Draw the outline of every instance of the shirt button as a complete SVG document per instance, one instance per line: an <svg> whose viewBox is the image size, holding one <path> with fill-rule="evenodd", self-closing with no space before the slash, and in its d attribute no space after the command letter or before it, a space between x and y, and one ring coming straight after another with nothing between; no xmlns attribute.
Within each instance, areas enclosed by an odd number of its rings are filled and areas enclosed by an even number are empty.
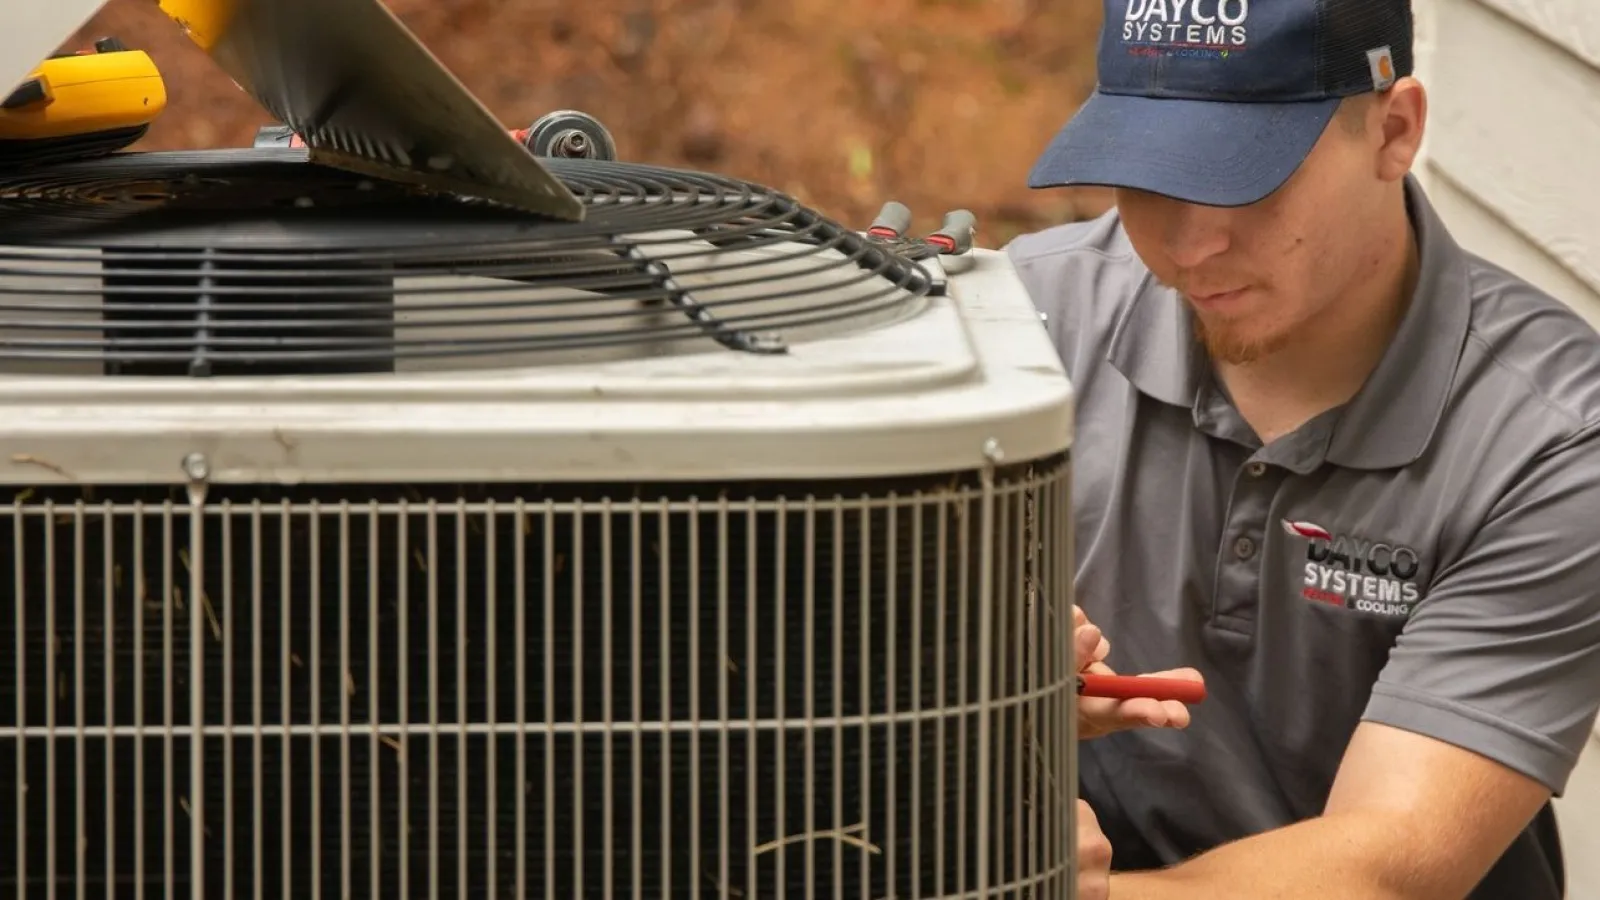
<svg viewBox="0 0 1600 900"><path fill-rule="evenodd" d="M1265 474L1267 470L1267 464L1257 461L1249 463L1246 467L1246 471L1250 476L1259 478Z"/></svg>
<svg viewBox="0 0 1600 900"><path fill-rule="evenodd" d="M1246 560L1253 556L1255 549L1255 542L1248 537L1238 537L1234 543L1234 551L1236 556L1242 560Z"/></svg>

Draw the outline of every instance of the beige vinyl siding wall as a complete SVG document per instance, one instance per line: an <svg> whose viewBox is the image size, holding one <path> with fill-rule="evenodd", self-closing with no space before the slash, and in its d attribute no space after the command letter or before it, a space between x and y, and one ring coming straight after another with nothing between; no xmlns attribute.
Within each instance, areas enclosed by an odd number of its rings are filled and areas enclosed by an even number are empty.
<svg viewBox="0 0 1600 900"><path fill-rule="evenodd" d="M1600 328L1600 0L1412 0L1418 19L1418 73L1430 90L1429 133L1418 168L1419 177L1460 243L1554 294ZM1600 731L1599 727L1564 796L1557 803L1569 870L1568 889L1571 900L1600 900Z"/></svg>

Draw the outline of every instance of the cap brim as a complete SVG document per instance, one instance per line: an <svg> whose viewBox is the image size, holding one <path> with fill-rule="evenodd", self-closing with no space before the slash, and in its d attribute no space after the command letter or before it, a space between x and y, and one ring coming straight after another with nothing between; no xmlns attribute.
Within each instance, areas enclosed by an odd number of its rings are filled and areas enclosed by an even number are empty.
<svg viewBox="0 0 1600 900"><path fill-rule="evenodd" d="M1337 111L1339 99L1286 103L1238 103L1141 97L1096 92L1054 138L1029 175L1030 188L1084 185L1130 188L1207 206L1234 207L1255 203L1274 193L1299 168Z"/></svg>

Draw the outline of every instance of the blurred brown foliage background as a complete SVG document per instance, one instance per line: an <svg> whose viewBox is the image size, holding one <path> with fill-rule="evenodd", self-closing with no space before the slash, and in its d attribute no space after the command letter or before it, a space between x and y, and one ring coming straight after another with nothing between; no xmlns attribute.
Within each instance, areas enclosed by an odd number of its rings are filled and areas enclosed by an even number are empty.
<svg viewBox="0 0 1600 900"><path fill-rule="evenodd" d="M856 228L865 228L883 201L892 198L909 204L920 228L933 229L947 209L966 206L978 215L981 245L997 246L1019 231L1098 214L1108 203L1102 191L1029 191L1025 176L1043 146L1092 88L1100 3L1090 0L408 0L384 2L507 127L523 127L552 109L577 108L597 117L613 132L624 160L709 170L770 184ZM246 146L269 117L149 0L112 0L62 49L77 49L106 34L151 53L168 82L169 108L136 150Z"/></svg>

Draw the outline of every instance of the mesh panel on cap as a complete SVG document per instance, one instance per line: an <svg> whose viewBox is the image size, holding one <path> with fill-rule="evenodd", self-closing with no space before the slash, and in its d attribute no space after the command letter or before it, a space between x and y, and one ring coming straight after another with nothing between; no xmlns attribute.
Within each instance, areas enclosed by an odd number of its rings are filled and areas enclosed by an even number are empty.
<svg viewBox="0 0 1600 900"><path fill-rule="evenodd" d="M1386 45L1390 48L1396 78L1411 75L1413 65L1413 23L1409 0L1323 0L1318 7L1316 68L1319 87L1330 94L1345 95L1372 91L1373 83L1367 52Z"/></svg>

